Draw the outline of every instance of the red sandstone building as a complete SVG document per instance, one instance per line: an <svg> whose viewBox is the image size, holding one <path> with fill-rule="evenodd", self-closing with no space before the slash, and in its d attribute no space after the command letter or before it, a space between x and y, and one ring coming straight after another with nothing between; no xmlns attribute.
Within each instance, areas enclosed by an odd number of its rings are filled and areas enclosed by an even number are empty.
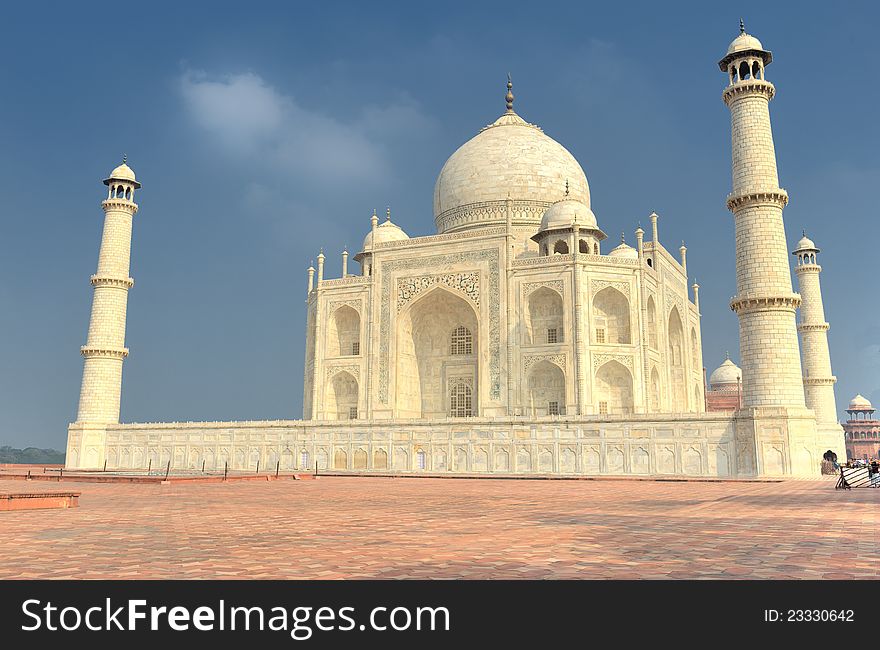
<svg viewBox="0 0 880 650"><path fill-rule="evenodd" d="M707 411L734 411L742 407L742 373L740 368L730 360L729 355L727 359L710 375L705 393Z"/></svg>
<svg viewBox="0 0 880 650"><path fill-rule="evenodd" d="M880 420L875 419L873 414L875 410L870 402L861 395L856 395L850 402L846 411L850 417L843 425L845 436L845 444L848 459L870 459L880 457Z"/></svg>

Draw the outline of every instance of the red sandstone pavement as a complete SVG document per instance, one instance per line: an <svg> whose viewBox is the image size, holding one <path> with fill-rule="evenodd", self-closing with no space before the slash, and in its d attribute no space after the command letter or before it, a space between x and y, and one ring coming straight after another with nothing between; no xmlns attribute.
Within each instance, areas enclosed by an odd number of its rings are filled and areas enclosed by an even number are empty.
<svg viewBox="0 0 880 650"><path fill-rule="evenodd" d="M63 489L83 492L78 509L0 513L0 579L23 578L244 578L625 578L630 579L879 578L880 489L833 490L834 481L736 482L557 481L322 477L316 481L239 482L224 484L141 485L62 482ZM28 482L27 492L59 490L58 483ZM2 480L0 490L15 491L22 483Z"/></svg>

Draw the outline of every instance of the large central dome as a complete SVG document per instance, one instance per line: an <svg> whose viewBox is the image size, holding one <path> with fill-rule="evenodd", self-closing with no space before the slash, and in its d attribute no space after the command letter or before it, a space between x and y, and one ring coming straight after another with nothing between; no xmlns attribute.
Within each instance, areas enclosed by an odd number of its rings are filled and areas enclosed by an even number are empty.
<svg viewBox="0 0 880 650"><path fill-rule="evenodd" d="M568 180L570 198L590 206L589 188L585 174L573 155L535 125L528 123L512 110L512 96L509 96L507 112L463 145L446 161L436 181L434 193L434 217L438 233L451 232L507 223L506 202L508 198L512 201L512 219L514 226L539 225L544 211L553 203L563 198Z"/></svg>

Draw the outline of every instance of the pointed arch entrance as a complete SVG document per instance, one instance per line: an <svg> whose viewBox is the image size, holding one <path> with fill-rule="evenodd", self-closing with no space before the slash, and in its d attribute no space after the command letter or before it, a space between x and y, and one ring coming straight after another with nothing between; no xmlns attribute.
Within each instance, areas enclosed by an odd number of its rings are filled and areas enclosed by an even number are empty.
<svg viewBox="0 0 880 650"><path fill-rule="evenodd" d="M448 416L465 417L478 414L479 359L480 349L478 316L471 304L462 297L442 287L437 287L420 296L401 315L397 323L396 342L396 389L395 410L398 417L435 418ZM464 393L469 393L469 403L465 398Z"/></svg>

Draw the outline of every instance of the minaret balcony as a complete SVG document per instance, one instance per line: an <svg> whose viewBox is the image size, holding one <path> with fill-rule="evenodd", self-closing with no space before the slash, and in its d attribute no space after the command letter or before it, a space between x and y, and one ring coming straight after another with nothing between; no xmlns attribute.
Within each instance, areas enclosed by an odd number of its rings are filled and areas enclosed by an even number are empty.
<svg viewBox="0 0 880 650"><path fill-rule="evenodd" d="M765 80L759 79L748 79L735 82L725 88L722 94L723 101L729 106L733 104L736 100L747 96L760 95L766 96L768 101L774 97L775 93L775 88L773 84Z"/></svg>
<svg viewBox="0 0 880 650"><path fill-rule="evenodd" d="M90 277L90 283L95 287L107 287L123 289L130 289L134 284L134 279L130 277L125 279L121 278L106 276L96 274L91 276Z"/></svg>
<svg viewBox="0 0 880 650"><path fill-rule="evenodd" d="M728 210L733 211L739 208L751 205L765 205L767 204L776 205L783 209L787 204L789 199L786 191L783 188L759 189L748 188L735 194L729 194L726 203Z"/></svg>
<svg viewBox="0 0 880 650"><path fill-rule="evenodd" d="M133 214L137 212L138 208L138 204L130 200L122 198L110 198L102 201L102 207L105 212L112 210L122 210L130 212Z"/></svg>
<svg viewBox="0 0 880 650"><path fill-rule="evenodd" d="M752 311L775 311L779 310L794 311L801 305L801 295L794 293L793 294L777 296L752 296L736 297L731 300L730 305L731 310L739 314Z"/></svg>
<svg viewBox="0 0 880 650"><path fill-rule="evenodd" d="M80 349L82 356L86 358L114 358L122 360L128 356L129 352L129 348L109 348L86 346L82 346Z"/></svg>

